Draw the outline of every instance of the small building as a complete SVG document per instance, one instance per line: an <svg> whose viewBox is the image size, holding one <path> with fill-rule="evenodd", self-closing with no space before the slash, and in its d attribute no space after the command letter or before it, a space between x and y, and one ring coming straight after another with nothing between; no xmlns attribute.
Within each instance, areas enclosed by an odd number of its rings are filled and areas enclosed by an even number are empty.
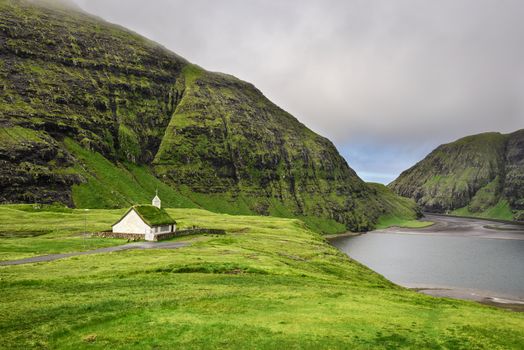
<svg viewBox="0 0 524 350"><path fill-rule="evenodd" d="M176 221L170 217L168 213L163 209L161 208L159 196L157 194L152 202L152 205L136 205L132 207L125 213L121 219L112 226L112 232L117 233L143 235L145 240L150 241L156 240L156 235L172 233L176 231Z"/></svg>

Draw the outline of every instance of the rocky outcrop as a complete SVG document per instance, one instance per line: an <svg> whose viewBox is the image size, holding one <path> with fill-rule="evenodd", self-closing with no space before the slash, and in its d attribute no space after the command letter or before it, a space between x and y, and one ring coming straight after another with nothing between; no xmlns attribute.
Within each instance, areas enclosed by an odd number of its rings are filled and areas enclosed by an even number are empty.
<svg viewBox="0 0 524 350"><path fill-rule="evenodd" d="M74 158L60 146L58 142L45 133L19 127L10 127L5 125L0 131L0 203L16 203L20 202L31 203L39 202L50 203L58 202L73 205L70 188L75 184L79 184L86 181L70 167L74 164Z"/></svg>

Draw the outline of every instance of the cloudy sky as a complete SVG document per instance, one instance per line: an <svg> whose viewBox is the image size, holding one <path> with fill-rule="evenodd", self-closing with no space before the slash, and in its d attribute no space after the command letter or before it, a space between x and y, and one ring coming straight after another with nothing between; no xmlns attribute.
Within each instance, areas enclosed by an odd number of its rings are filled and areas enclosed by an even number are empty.
<svg viewBox="0 0 524 350"><path fill-rule="evenodd" d="M80 7L111 22L120 24L162 44L166 47L208 70L226 72L253 83L268 97L312 129L332 140L351 166L364 180L388 183L438 145L466 135L487 131L511 132L524 126L524 1L518 0L192 0L74 0Z"/></svg>

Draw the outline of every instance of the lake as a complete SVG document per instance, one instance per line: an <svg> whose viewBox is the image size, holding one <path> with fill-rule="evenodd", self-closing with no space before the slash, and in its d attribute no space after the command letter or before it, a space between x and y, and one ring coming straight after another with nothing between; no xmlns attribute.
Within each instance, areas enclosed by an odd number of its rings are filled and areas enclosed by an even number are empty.
<svg viewBox="0 0 524 350"><path fill-rule="evenodd" d="M422 229L405 229L395 228L370 232L362 235L351 237L339 237L331 240L332 244L346 253L351 257L398 284L409 287L477 290L489 295L517 299L524 299L524 226L512 225L482 220L455 218L432 215L428 215L426 219L435 222L434 226Z"/></svg>

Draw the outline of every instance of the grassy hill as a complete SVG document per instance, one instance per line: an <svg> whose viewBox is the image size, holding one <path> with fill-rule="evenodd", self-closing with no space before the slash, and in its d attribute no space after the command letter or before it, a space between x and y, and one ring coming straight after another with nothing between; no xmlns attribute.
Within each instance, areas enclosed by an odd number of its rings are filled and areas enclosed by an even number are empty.
<svg viewBox="0 0 524 350"><path fill-rule="evenodd" d="M432 222L418 220L422 215L420 209L414 201L410 199L396 195L391 189L382 184L376 183L368 183L368 186L377 192L385 209L386 214L379 217L376 226L377 229L385 228L393 226L406 227L423 227L431 225Z"/></svg>
<svg viewBox="0 0 524 350"><path fill-rule="evenodd" d="M0 91L0 203L61 203L80 208L116 208L147 202L157 187L165 204L175 207L199 207L224 213L269 215L300 218L322 232L361 231L375 227L380 217L390 215L379 192L365 184L348 165L330 141L314 133L289 114L274 104L252 85L225 74L209 72L141 36L78 10L51 2L0 0Z"/></svg>
<svg viewBox="0 0 524 350"><path fill-rule="evenodd" d="M454 142L440 146L413 167L403 172L389 187L400 195L414 199L422 208L428 211L452 213L459 215L475 216L509 220L524 220L524 130L520 130L510 134L487 133L465 137Z"/></svg>
<svg viewBox="0 0 524 350"><path fill-rule="evenodd" d="M336 348L371 349L520 349L524 344L524 315L463 301L430 297L398 287L338 251L296 219L218 214L199 209L167 209L182 227L196 226L226 229L227 235L185 237L190 246L174 250L164 249L126 251L73 257L52 262L14 266L0 266L0 327L2 335L1 348L11 349L46 348L72 349L97 348L128 349L161 348L214 349L273 349L281 347L303 349ZM92 248L101 244L97 238L84 239L76 234L84 229L84 210L51 208L35 209L30 205L0 206L0 218L5 228L19 236L0 239L0 255L3 259L23 256L22 248L42 247L44 239L54 243L38 253L74 250L82 245L58 248L61 242L76 241ZM88 211L88 230L103 229L121 215L121 211L97 209ZM53 232L31 237L35 228L52 228ZM105 240L114 245L123 240ZM18 242L17 248L7 242Z"/></svg>

